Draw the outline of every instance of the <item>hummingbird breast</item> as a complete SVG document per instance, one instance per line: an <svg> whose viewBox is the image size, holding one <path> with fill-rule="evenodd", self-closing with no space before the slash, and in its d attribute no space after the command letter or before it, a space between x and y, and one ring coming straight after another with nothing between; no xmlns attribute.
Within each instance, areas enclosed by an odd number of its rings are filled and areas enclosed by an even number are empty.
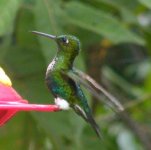
<svg viewBox="0 0 151 150"><path fill-rule="evenodd" d="M62 75L60 71L56 70L51 70L50 72L50 69L46 76L46 83L48 87L48 88L52 93L55 97L59 97L58 96L64 99L68 99L76 92L73 89L73 88L69 81L65 79Z"/></svg>

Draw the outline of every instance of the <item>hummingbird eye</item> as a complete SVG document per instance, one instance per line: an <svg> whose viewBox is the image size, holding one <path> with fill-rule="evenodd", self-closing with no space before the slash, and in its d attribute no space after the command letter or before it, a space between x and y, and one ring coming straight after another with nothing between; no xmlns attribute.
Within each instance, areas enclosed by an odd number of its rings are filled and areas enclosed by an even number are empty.
<svg viewBox="0 0 151 150"><path fill-rule="evenodd" d="M63 43L68 44L69 42L69 40L65 37L63 37L62 40Z"/></svg>

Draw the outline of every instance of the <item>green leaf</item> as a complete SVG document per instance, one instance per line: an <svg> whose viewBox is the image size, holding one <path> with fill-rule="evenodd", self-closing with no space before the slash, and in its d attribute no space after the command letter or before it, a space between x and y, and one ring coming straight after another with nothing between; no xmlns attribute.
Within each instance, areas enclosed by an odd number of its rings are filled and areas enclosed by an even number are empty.
<svg viewBox="0 0 151 150"><path fill-rule="evenodd" d="M103 10L108 13L111 12L112 14L115 13L116 15L113 17L118 18L119 18L120 15L120 17L123 23L124 20L124 23L132 23L136 24L138 23L137 18L134 13L136 8L137 8L138 2L137 4L137 0L130 1L128 0L121 0L123 1L119 0L92 0L94 1L88 0L90 4L93 4L97 9L102 10ZM84 1L86 0L81 0ZM116 14L118 13L118 15ZM86 1L87 3L87 0Z"/></svg>
<svg viewBox="0 0 151 150"><path fill-rule="evenodd" d="M138 7L139 3L138 0L132 0L134 1L128 0L113 0L115 1L111 0L98 0L99 2L103 2L109 5L117 8L118 9L124 9L122 8L129 10L127 9L131 9L128 11L132 12L135 11L135 8Z"/></svg>
<svg viewBox="0 0 151 150"><path fill-rule="evenodd" d="M136 34L127 29L127 28L112 16L109 14L105 13L100 10L100 11L89 6L83 5L82 3L74 2L70 2L72 3L68 3L65 7L65 11L66 19L67 20L71 23L81 27L85 29L90 30L107 38L113 42L114 43L128 42L140 44L144 44L144 42L142 38Z"/></svg>
<svg viewBox="0 0 151 150"><path fill-rule="evenodd" d="M8 30L10 33L13 28L14 20L16 16L17 11L19 7L19 3L20 5L21 0L11 0L7 1L5 0L1 0L0 3L0 21L1 19L0 24L0 36L2 36L2 35L7 33L8 35Z"/></svg>
<svg viewBox="0 0 151 150"><path fill-rule="evenodd" d="M121 16L123 20L122 21L124 20L124 23L133 23L137 25L138 23L137 16L135 16L135 11L138 6L138 4L137 0L129 1L131 0L121 0L123 1L119 0L113 0L115 1L111 0L98 0L101 1L109 5L114 7L119 11Z"/></svg>
<svg viewBox="0 0 151 150"><path fill-rule="evenodd" d="M149 0L139 0L140 4L141 3L148 8L151 9L151 1Z"/></svg>

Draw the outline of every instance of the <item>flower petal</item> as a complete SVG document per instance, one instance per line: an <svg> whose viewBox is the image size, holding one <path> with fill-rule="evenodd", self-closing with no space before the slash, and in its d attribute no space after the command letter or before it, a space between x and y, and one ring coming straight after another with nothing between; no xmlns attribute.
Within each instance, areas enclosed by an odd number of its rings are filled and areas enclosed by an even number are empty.
<svg viewBox="0 0 151 150"><path fill-rule="evenodd" d="M0 83L2 83L6 85L11 86L12 85L11 81L7 75L6 75L4 71L0 66Z"/></svg>
<svg viewBox="0 0 151 150"><path fill-rule="evenodd" d="M5 84L0 83L0 105L6 104L4 105L9 105L17 103L21 104L19 103L26 103L27 105L28 101L22 99L22 97L10 86L8 86ZM7 108L3 109L0 109L0 126L1 126L9 120L9 119L13 117L18 110L19 109L12 109L14 110Z"/></svg>

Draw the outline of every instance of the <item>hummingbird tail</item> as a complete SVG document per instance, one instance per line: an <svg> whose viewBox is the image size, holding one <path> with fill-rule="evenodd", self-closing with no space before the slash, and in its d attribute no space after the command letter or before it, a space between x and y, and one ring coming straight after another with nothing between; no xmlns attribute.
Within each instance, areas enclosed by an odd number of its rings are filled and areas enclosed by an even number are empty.
<svg viewBox="0 0 151 150"><path fill-rule="evenodd" d="M85 121L89 123L96 133L99 138L102 139L102 137L99 126L97 124L93 118L92 114L91 114L90 110L88 111L87 112L87 113L82 109L81 108L79 105L71 105L71 106L77 114L81 116Z"/></svg>
<svg viewBox="0 0 151 150"><path fill-rule="evenodd" d="M88 115L87 113L87 121L91 126L94 130L99 138L102 139L102 137L101 132L99 127L93 118L91 114Z"/></svg>

